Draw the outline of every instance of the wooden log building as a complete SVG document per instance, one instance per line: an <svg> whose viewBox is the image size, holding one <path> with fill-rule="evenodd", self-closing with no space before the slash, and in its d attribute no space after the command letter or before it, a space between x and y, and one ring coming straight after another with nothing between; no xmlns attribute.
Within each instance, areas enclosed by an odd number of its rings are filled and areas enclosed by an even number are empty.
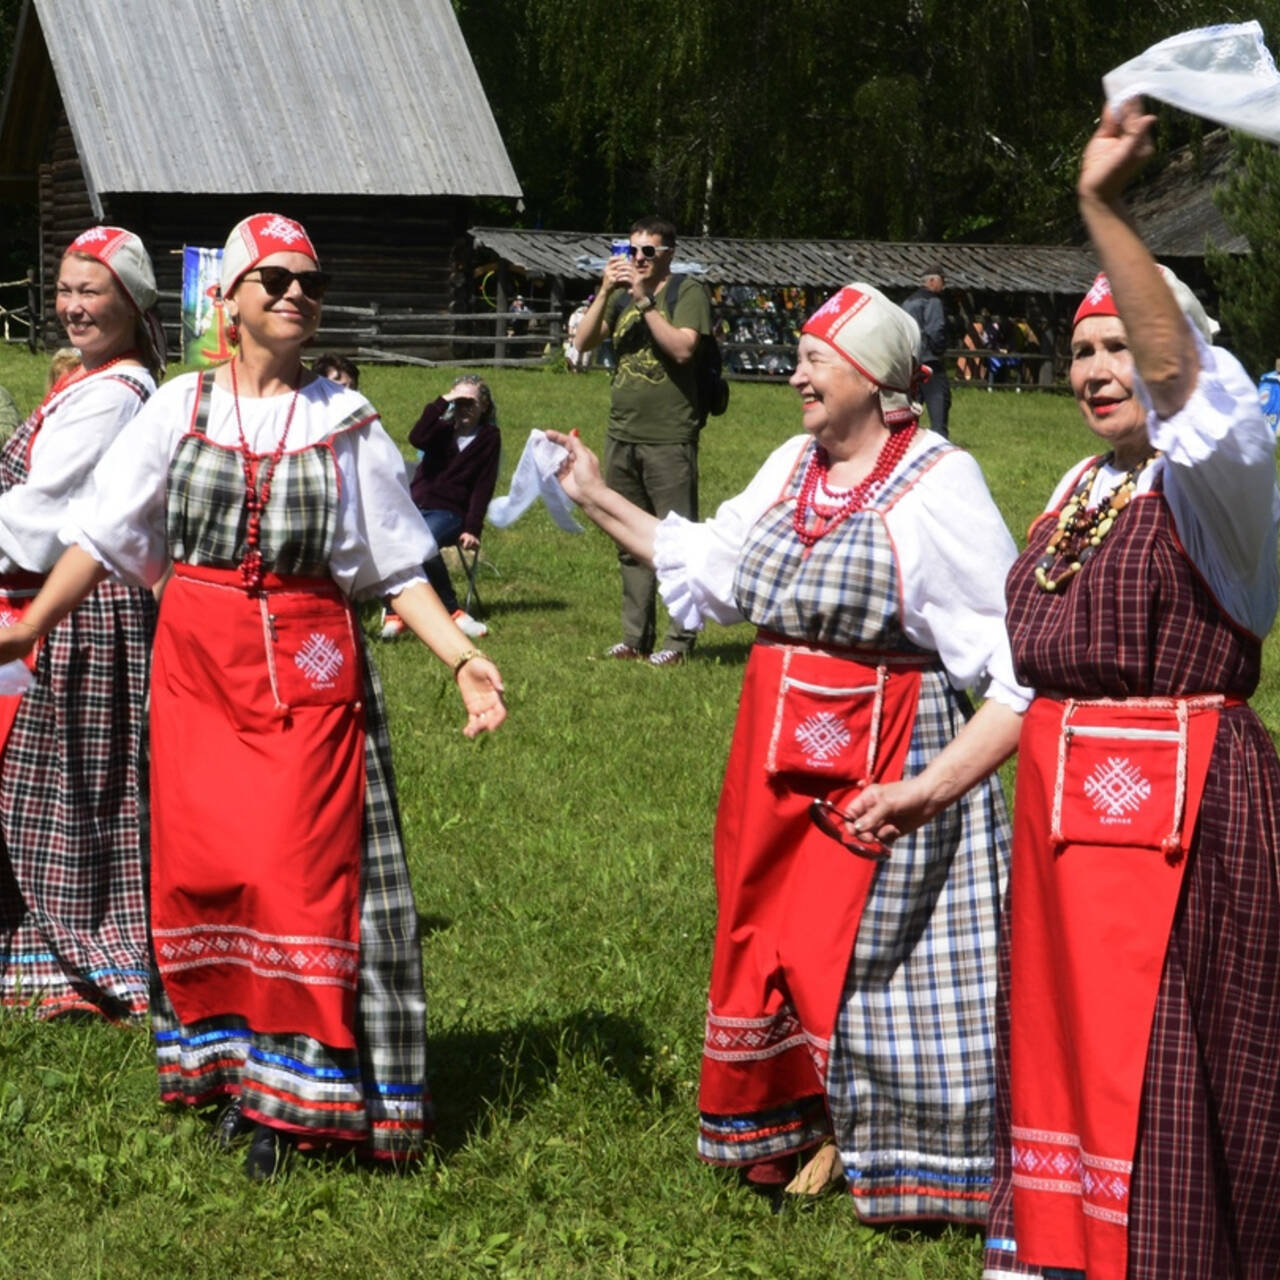
<svg viewBox="0 0 1280 1280"><path fill-rule="evenodd" d="M445 313L469 293L467 222L474 196L518 197L522 194L449 0L217 0L24 0L0 109L0 194L8 201L39 201L39 302L48 341L58 340L52 291L61 254L77 233L98 222L122 225L141 234L153 257L166 322L176 337L183 245L220 247L238 219L261 210L280 211L305 223L333 280L319 342L353 350L366 340L367 318L382 311L400 318L379 324L379 344L422 350L415 313Z"/></svg>

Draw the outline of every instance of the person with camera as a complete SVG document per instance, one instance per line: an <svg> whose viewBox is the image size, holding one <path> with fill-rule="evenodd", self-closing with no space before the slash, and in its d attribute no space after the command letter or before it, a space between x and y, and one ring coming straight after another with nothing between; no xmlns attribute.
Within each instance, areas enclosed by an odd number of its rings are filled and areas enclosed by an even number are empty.
<svg viewBox="0 0 1280 1280"><path fill-rule="evenodd" d="M646 216L633 224L626 249L609 258L596 297L576 330L575 345L580 353L594 350L606 336L611 336L616 360L604 457L607 486L659 520L672 512L696 522L698 516L698 438L702 420L698 399L695 357L699 345L711 332L710 297L702 283L683 277L673 289L671 269L676 241L675 225L660 216ZM622 547L618 552L622 581L622 638L605 655L617 659L646 659L653 666L679 665L690 655L695 635L671 620L661 646L655 650L656 577L651 569Z"/></svg>
<svg viewBox="0 0 1280 1280"><path fill-rule="evenodd" d="M461 608L439 549L454 544L462 551L478 551L485 515L496 484L500 461L501 440L494 402L488 385L474 375L464 375L447 391L428 404L409 434L410 443L423 454L410 482L411 495L436 544L436 554L423 565L429 581L459 629L473 639L488 635L488 627ZM388 605L383 615L382 639L397 639L404 629L404 623Z"/></svg>

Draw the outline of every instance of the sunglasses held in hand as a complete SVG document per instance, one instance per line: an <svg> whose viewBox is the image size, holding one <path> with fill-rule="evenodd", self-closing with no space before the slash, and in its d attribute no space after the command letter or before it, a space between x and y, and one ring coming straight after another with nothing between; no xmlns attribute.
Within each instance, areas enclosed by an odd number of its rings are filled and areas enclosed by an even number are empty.
<svg viewBox="0 0 1280 1280"><path fill-rule="evenodd" d="M242 280L258 282L272 298L281 298L286 294L292 282L296 280L304 296L315 301L322 299L331 280L330 273L315 269L295 272L281 266L270 265L257 267L244 276Z"/></svg>
<svg viewBox="0 0 1280 1280"><path fill-rule="evenodd" d="M855 832L849 824L850 816L826 799L815 798L810 805L810 818L820 830L856 855L876 861L888 860L892 851L883 842L868 834Z"/></svg>

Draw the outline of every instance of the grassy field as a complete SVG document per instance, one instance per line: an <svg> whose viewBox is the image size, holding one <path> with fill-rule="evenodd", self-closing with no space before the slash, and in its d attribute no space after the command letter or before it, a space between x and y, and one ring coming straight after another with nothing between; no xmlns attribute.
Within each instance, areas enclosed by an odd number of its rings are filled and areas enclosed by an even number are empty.
<svg viewBox="0 0 1280 1280"><path fill-rule="evenodd" d="M0 1275L9 1278L448 1277L883 1277L887 1280L976 1278L982 1252L976 1232L878 1231L860 1226L843 1196L773 1214L766 1203L694 1158L696 1084L714 911L710 851L714 806L750 632L744 627L708 633L691 665L663 671L598 658L617 637L618 587L612 546L599 532L565 536L539 507L509 530L487 533L481 584L492 634L484 644L504 670L512 710L496 738L470 744L458 733L463 719L447 673L417 644L372 645L387 686L408 848L424 930L433 1088L439 1111L438 1145L420 1169L404 1177L302 1159L279 1186L248 1186L239 1163L211 1149L204 1119L158 1106L149 1042L143 1032L94 1024L41 1025L21 1016L0 1016ZM1091 447L1070 403L1060 397L957 391L952 435L976 455L1017 538L1063 470ZM787 387L736 385L729 414L708 426L702 449L705 509L739 489L773 445L797 430L797 402ZM510 470L531 427L579 427L590 444L601 442L608 394L605 377L522 371L492 374ZM423 402L449 385L449 371L368 368L366 390L402 443ZM44 362L0 350L0 379L27 410L42 389ZM1273 730L1280 726L1280 671L1273 637L1257 706Z"/></svg>

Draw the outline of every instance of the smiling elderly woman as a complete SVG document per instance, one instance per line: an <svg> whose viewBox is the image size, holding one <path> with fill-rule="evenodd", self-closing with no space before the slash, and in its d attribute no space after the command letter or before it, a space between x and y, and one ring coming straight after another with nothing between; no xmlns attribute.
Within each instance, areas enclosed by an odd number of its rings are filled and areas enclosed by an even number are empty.
<svg viewBox="0 0 1280 1280"><path fill-rule="evenodd" d="M415 912L396 809L381 690L364 651L351 597L389 595L409 627L452 669L468 712L467 734L497 728L504 716L498 672L453 625L421 574L431 543L406 490L400 454L363 396L304 370L300 353L317 328L326 278L304 228L280 215L258 214L234 227L223 257L222 288L238 351L212 374L193 374L167 383L106 454L96 472L94 493L71 509L74 540L25 616L28 629L0 629L0 657L19 654L109 571L149 586L174 562L157 629L150 691L151 911L158 979L153 988L153 1023L163 1099L186 1103L231 1096L218 1130L226 1142L256 1125L244 1168L255 1179L276 1174L290 1138L351 1143L373 1158L399 1161L419 1154L428 1117L422 981Z"/></svg>
<svg viewBox="0 0 1280 1280"><path fill-rule="evenodd" d="M1274 1064L1280 1029L1280 763L1265 727L1245 703L1260 679L1261 641L1275 619L1278 595L1275 447L1250 378L1228 352L1210 344L1212 326L1190 292L1154 262L1125 214L1122 190L1150 153L1150 118L1132 101L1104 119L1083 154L1078 188L1081 211L1104 269L1077 312L1072 338L1072 387L1085 422L1108 449L1064 476L1008 577L1008 624L1018 677L1038 691L1021 730L1001 1028L1001 1097L986 1272L991 1280L1033 1275L1095 1280L1164 1280L1176 1276L1233 1280L1280 1275L1280 1076ZM856 822L875 832L910 825L913 783L864 792ZM985 765L952 752L950 788L970 786Z"/></svg>
<svg viewBox="0 0 1280 1280"><path fill-rule="evenodd" d="M760 628L747 668L718 814L715 847L718 918L702 1071L700 1154L709 1162L741 1167L754 1185L775 1188L792 1177L799 1153L835 1137L790 1184L794 1191L813 1191L844 1174L861 1217L985 1219L991 1167L996 930L1008 855L1007 820L998 784L983 784L889 851L854 839L840 811L865 783L917 774L967 724L970 687L989 697L971 725L995 717L1014 720L1029 698L1014 681L1003 623L1002 582L1014 548L973 459L917 425L918 330L913 319L867 284L839 290L805 325L792 384L801 396L803 435L777 448L744 492L700 525L672 515L659 522L604 486L594 457L576 437L556 436L572 453L561 482L590 518L640 559L655 565L668 607L687 625L748 620Z"/></svg>

